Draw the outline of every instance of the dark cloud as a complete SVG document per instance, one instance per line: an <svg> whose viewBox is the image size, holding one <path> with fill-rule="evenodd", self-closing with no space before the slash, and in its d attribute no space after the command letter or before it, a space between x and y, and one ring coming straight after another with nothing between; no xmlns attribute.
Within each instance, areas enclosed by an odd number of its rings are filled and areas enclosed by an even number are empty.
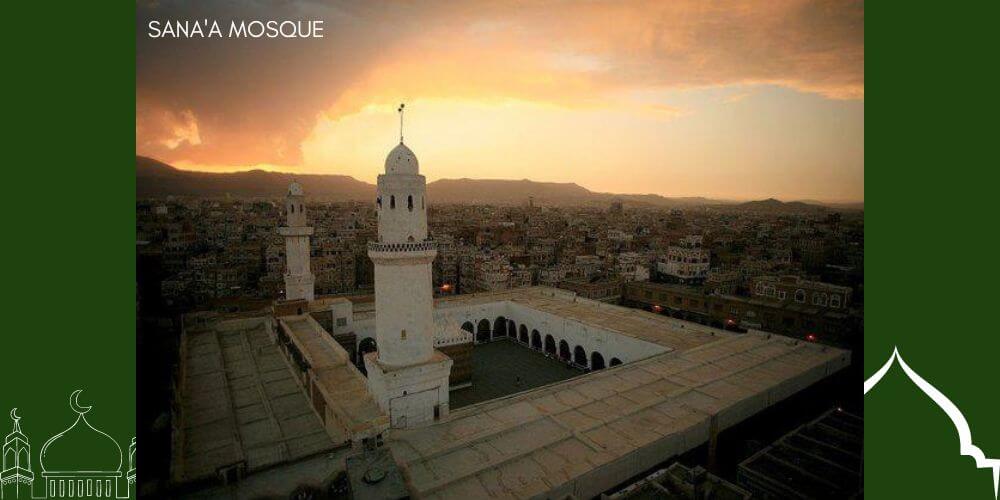
<svg viewBox="0 0 1000 500"><path fill-rule="evenodd" d="M748 3L687 1L609 2L315 2L164 1L137 5L137 151L167 159L181 159L200 164L294 164L300 161L299 145L322 113L349 113L370 102L392 102L403 96L514 98L552 102L568 106L598 102L609 92L662 88L685 88L754 83L773 83L838 99L862 99L864 90L864 3L801 0ZM149 20L213 20L322 19L326 25L324 39L149 39L146 27ZM198 141L190 140L191 127L197 127Z"/></svg>

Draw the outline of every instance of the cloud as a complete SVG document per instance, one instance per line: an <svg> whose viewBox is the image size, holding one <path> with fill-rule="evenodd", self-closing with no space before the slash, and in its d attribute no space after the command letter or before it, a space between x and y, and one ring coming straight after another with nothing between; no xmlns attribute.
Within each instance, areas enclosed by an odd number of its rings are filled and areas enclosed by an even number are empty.
<svg viewBox="0 0 1000 500"><path fill-rule="evenodd" d="M200 164L296 164L302 161L301 145L321 121L354 114L371 105L390 106L403 99L462 99L496 103L512 99L576 109L629 106L637 112L676 116L679 111L659 102L633 103L630 97L637 92L739 85L772 84L833 99L855 100L864 98L864 2L787 0L762 2L714 3L692 0L631 2L601 1L504 2L489 0L466 2L438 1L414 3L362 1L333 4L305 0L280 3L164 0L137 7L137 152ZM150 40L144 33L149 19L323 19L327 37L319 40Z"/></svg>

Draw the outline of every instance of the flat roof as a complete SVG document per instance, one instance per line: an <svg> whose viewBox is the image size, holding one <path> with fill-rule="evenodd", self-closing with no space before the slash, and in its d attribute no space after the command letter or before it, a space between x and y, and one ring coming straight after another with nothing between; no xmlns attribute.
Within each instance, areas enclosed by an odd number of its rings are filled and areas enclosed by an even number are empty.
<svg viewBox="0 0 1000 500"><path fill-rule="evenodd" d="M669 352L514 395L453 411L447 421L423 429L393 430L389 439L396 457L406 469L412 487L421 498L523 498L543 494L553 497L573 494L580 498L590 498L661 462L706 442L713 418L720 432L848 365L850 357L848 351L754 331L743 335L720 335L691 349Z"/></svg>
<svg viewBox="0 0 1000 500"><path fill-rule="evenodd" d="M540 311L576 321L583 324L652 343L674 350L685 350L738 334L723 330L646 311L609 304L576 296L574 292L537 286L495 292L450 296L436 300L436 309L442 309L494 302L507 301Z"/></svg>
<svg viewBox="0 0 1000 500"><path fill-rule="evenodd" d="M322 394L328 410L332 412L344 432L341 443L357 435L368 434L372 437L388 427L388 418L380 409L368 391L366 379L352 363L349 355L323 328L317 321L308 314L279 317L278 322L284 327L308 363L314 376L315 389ZM327 425L328 430L336 432L336 426Z"/></svg>
<svg viewBox="0 0 1000 500"><path fill-rule="evenodd" d="M302 458L333 448L335 443L331 440L266 328L263 318L211 322L201 328L185 330L181 361L181 446L175 447L171 469L174 480L183 482L215 477L219 468L244 463L247 472Z"/></svg>

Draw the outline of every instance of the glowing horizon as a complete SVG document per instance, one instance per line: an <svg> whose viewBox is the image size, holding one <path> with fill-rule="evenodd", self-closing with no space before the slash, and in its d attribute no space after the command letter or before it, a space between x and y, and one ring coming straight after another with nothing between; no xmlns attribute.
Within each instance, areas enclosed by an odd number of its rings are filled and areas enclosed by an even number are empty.
<svg viewBox="0 0 1000 500"><path fill-rule="evenodd" d="M407 102L406 143L417 153L428 181L445 178L508 179L574 183L596 192L697 196L721 199L808 199L832 202L864 202L863 4L825 4L788 0L720 9L693 2L625 6L618 3L511 5L487 2L477 7L430 3L420 9L397 5L346 4L335 7L293 2L284 8L326 19L331 37L320 40L215 44L210 41L138 39L136 151L186 170L228 172L258 169L293 173L346 175L373 183L389 150L398 142L398 103ZM138 19L208 15L211 8L197 3L140 6Z"/></svg>

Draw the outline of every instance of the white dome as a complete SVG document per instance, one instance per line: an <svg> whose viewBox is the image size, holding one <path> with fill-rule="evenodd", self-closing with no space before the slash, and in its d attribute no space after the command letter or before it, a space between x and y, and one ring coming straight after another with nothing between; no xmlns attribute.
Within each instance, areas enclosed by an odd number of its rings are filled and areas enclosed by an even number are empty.
<svg viewBox="0 0 1000 500"><path fill-rule="evenodd" d="M385 170L386 174L409 174L414 175L419 173L419 164L414 152L401 142L388 154L385 163Z"/></svg>
<svg viewBox="0 0 1000 500"><path fill-rule="evenodd" d="M302 187L297 181L293 181L289 187L288 196L304 196L304 192Z"/></svg>

